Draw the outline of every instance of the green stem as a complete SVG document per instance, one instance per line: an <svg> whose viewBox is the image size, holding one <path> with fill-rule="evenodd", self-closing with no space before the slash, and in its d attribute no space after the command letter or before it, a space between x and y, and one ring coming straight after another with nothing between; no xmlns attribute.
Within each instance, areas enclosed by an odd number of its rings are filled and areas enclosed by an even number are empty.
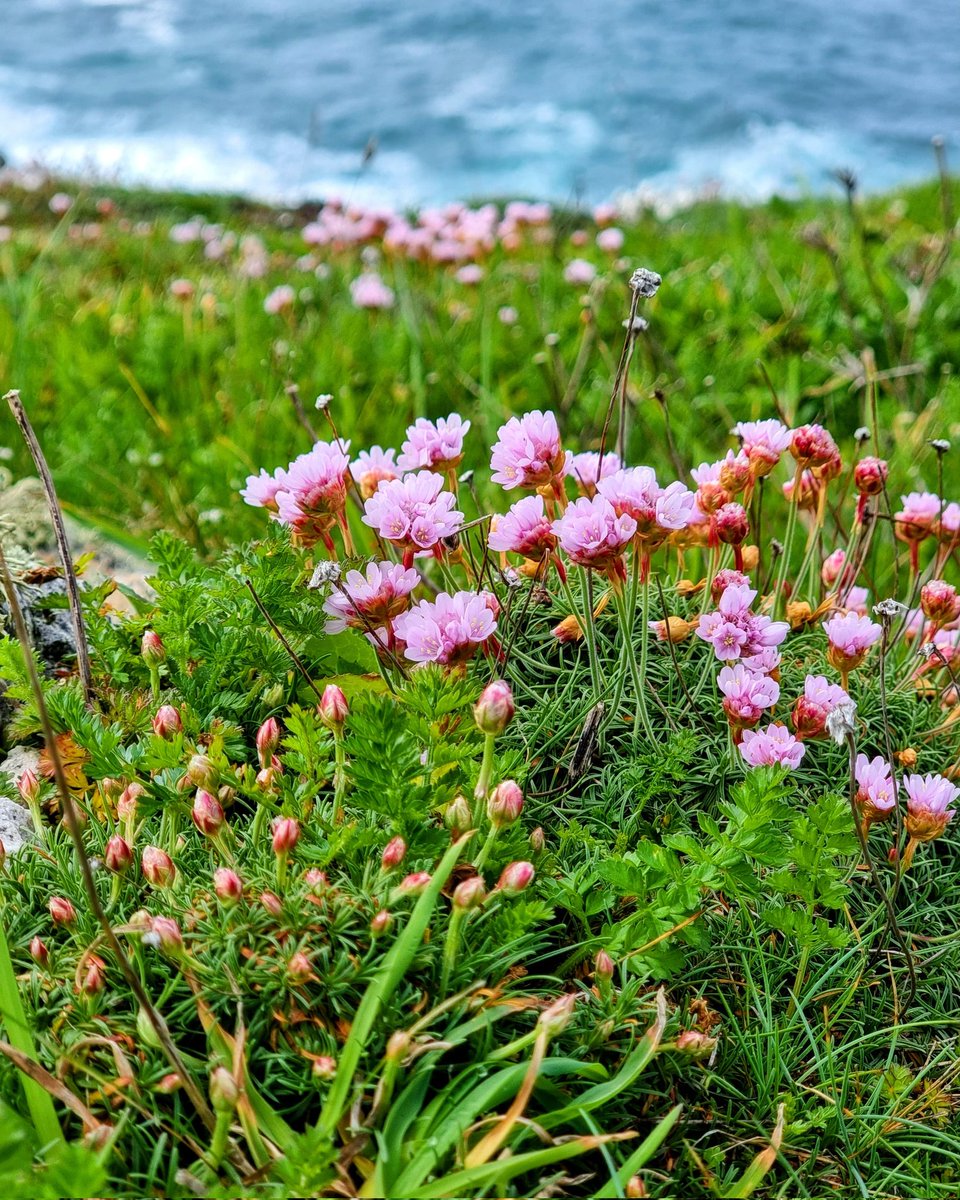
<svg viewBox="0 0 960 1200"><path fill-rule="evenodd" d="M234 1114L230 1111L217 1111L216 1116L216 1122L207 1159L208 1164L214 1171L218 1170L227 1150L229 1133Z"/></svg>
<svg viewBox="0 0 960 1200"><path fill-rule="evenodd" d="M783 612L783 589L789 564L800 499L800 487L803 471L802 465L798 464L795 472L783 549L775 587L773 613L775 619Z"/></svg>
<svg viewBox="0 0 960 1200"><path fill-rule="evenodd" d="M492 824L483 845L474 864L477 873L480 874L496 839L498 827Z"/></svg>
<svg viewBox="0 0 960 1200"><path fill-rule="evenodd" d="M334 775L335 789L333 823L337 824L342 820L343 812L343 802L346 786L345 757L342 732L334 730L335 750L335 771Z"/></svg>
<svg viewBox="0 0 960 1200"><path fill-rule="evenodd" d="M486 798L492 776L494 761L494 750L496 735L489 732L485 737L483 753L480 772L474 794L476 800L481 801Z"/></svg>
<svg viewBox="0 0 960 1200"><path fill-rule="evenodd" d="M579 617L587 643L592 683L595 697L599 697L599 668L596 661L596 650L593 638L592 610L589 612L590 619L585 621ZM561 584L565 597L573 615L577 616L580 607L574 597L569 581L566 577L561 576ZM589 598L585 603L589 606Z"/></svg>
<svg viewBox="0 0 960 1200"><path fill-rule="evenodd" d="M450 979L455 965L460 943L460 929L467 910L454 907L451 915L445 940L443 954L440 993L441 998L445 997L448 992Z"/></svg>
<svg viewBox="0 0 960 1200"><path fill-rule="evenodd" d="M643 674L633 650L632 633L632 623L626 611L626 598L623 592L615 589L614 594L616 608L621 628L621 635L627 647L628 664L632 675L636 696L639 721L634 724L633 736L636 740L638 726L642 724L646 738L652 742L654 735L647 710ZM644 621L646 619L649 585L644 583ZM644 639L644 650L647 643Z"/></svg>

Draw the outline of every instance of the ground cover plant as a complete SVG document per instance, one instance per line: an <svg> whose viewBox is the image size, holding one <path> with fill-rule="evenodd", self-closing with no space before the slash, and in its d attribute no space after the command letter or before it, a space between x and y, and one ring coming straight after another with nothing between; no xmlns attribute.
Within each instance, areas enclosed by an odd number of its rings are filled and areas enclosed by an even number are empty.
<svg viewBox="0 0 960 1200"><path fill-rule="evenodd" d="M42 769L15 784L34 816L37 844L5 862L0 984L5 1029L0 1088L8 1137L0 1173L13 1194L457 1196L461 1195L948 1196L956 1192L956 863L960 601L954 585L960 518L951 454L949 353L925 304L885 316L865 259L866 307L844 329L861 328L858 388L832 396L835 422L798 418L818 398L768 386L751 362L749 411L711 397L675 408L637 390L673 367L656 335L669 282L631 262L599 292L580 266L555 313L589 329L595 300L610 311L570 390L511 416L497 356L474 403L372 421L342 391L307 407L274 376L282 435L249 438L249 476L197 483L207 439L192 446L170 486L189 489L194 517L152 538L153 596L118 616L108 581L82 591L92 670L47 675L15 636L0 643L9 736L43 743ZM519 253L551 279L543 211L519 210L488 255ZM361 295L397 304L407 270L452 287L476 256L453 267L399 260ZM947 231L927 241L930 296L948 313L953 289ZM351 307L363 355L410 330ZM264 284L245 301L260 319L310 320ZM181 288L175 334L190 347L197 314ZM724 351L677 332L698 362ZM160 491L144 527L180 509ZM220 522L194 520L210 496L224 508ZM426 350L400 377L425 382ZM8 631L15 633L17 592L8 587ZM690 436L706 412L716 428Z"/></svg>

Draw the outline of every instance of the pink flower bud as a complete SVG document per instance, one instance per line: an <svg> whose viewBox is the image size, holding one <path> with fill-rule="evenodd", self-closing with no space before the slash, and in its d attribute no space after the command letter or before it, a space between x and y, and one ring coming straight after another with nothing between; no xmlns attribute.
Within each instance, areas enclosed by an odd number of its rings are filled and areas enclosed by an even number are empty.
<svg viewBox="0 0 960 1200"><path fill-rule="evenodd" d="M370 924L370 931L372 936L376 937L386 933L389 929L393 922L393 916L388 910L380 910L373 917Z"/></svg>
<svg viewBox="0 0 960 1200"><path fill-rule="evenodd" d="M287 974L292 983L301 984L310 979L313 974L311 962L308 956L302 951L298 950L289 959L287 965Z"/></svg>
<svg viewBox="0 0 960 1200"><path fill-rule="evenodd" d="M500 827L511 824L518 819L523 807L523 793L514 780L506 780L498 784L489 795L487 803L487 816L495 826Z"/></svg>
<svg viewBox="0 0 960 1200"><path fill-rule="evenodd" d="M857 490L861 495L876 495L882 492L888 476L888 465L886 461L875 457L866 457L858 461L854 469L854 483Z"/></svg>
<svg viewBox="0 0 960 1200"><path fill-rule="evenodd" d="M293 850L299 840L300 832L299 823L294 819L289 817L278 817L273 824L273 849L275 854L285 854Z"/></svg>
<svg viewBox="0 0 960 1200"><path fill-rule="evenodd" d="M94 956L91 956L89 964L79 989L82 994L90 996L97 995L103 991L105 984L104 967L102 961Z"/></svg>
<svg viewBox="0 0 960 1200"><path fill-rule="evenodd" d="M523 861L516 861L509 864L504 868L496 888L508 896L517 895L528 887L535 875L535 869L531 863Z"/></svg>
<svg viewBox="0 0 960 1200"><path fill-rule="evenodd" d="M203 788L211 792L216 790L220 781L220 773L209 757L202 753L195 753L189 760L186 777L190 785L196 788Z"/></svg>
<svg viewBox="0 0 960 1200"><path fill-rule="evenodd" d="M104 862L108 870L117 873L124 873L133 864L133 854L130 846L122 836L114 835L107 841L104 854Z"/></svg>
<svg viewBox="0 0 960 1200"><path fill-rule="evenodd" d="M271 765L271 760L280 742L280 729L276 719L270 716L260 727L256 736L256 743L260 766L265 769Z"/></svg>
<svg viewBox="0 0 960 1200"><path fill-rule="evenodd" d="M318 707L318 711L322 721L330 728L335 731L339 731L343 726L349 711L347 699L343 692L338 686L331 684L326 687Z"/></svg>
<svg viewBox="0 0 960 1200"><path fill-rule="evenodd" d="M388 1041L384 1056L388 1062L400 1064L406 1056L412 1043L411 1035L407 1031L399 1030L393 1033Z"/></svg>
<svg viewBox="0 0 960 1200"><path fill-rule="evenodd" d="M141 870L143 875L152 886L163 888L171 886L176 878L176 869L172 860L168 854L160 848L152 846L146 846L143 850L141 857Z"/></svg>
<svg viewBox="0 0 960 1200"><path fill-rule="evenodd" d="M733 545L738 545L743 542L749 531L749 523L746 511L739 503L726 503L718 510L715 516L717 536L722 543Z"/></svg>
<svg viewBox="0 0 960 1200"><path fill-rule="evenodd" d="M41 966L47 965L49 958L49 953L45 944L38 935L31 939L29 950L30 955L37 964Z"/></svg>
<svg viewBox="0 0 960 1200"><path fill-rule="evenodd" d="M790 447L791 453L798 463L805 467L822 467L838 455L838 449L831 435L821 425L811 424L797 428L793 432Z"/></svg>
<svg viewBox="0 0 960 1200"><path fill-rule="evenodd" d="M283 910L282 903L278 896L269 891L263 891L260 896L260 902L266 911L276 918L281 917Z"/></svg>
<svg viewBox="0 0 960 1200"><path fill-rule="evenodd" d="M163 643L158 634L151 629L144 632L141 644L141 655L148 667L157 667L166 660L166 651Z"/></svg>
<svg viewBox="0 0 960 1200"><path fill-rule="evenodd" d="M604 950L600 950L595 957L595 964L594 975L597 980L601 980L608 981L612 979L615 969L615 965L610 955Z"/></svg>
<svg viewBox="0 0 960 1200"><path fill-rule="evenodd" d="M942 580L932 580L921 588L920 603L924 615L938 627L955 621L960 614L960 599L955 588Z"/></svg>
<svg viewBox="0 0 960 1200"><path fill-rule="evenodd" d="M545 844L545 835L542 827L537 826L529 835L529 842L531 849L535 854L539 854L544 850Z"/></svg>
<svg viewBox="0 0 960 1200"><path fill-rule="evenodd" d="M749 578L740 571L729 568L724 568L717 572L711 585L711 597L715 605L719 603L720 598L728 586L742 586L749 587Z"/></svg>
<svg viewBox="0 0 960 1200"><path fill-rule="evenodd" d="M696 1030L686 1030L679 1035L676 1042L676 1049L680 1052L688 1055L697 1060L709 1058L717 1044L717 1039Z"/></svg>
<svg viewBox="0 0 960 1200"><path fill-rule="evenodd" d="M215 836L224 824L224 812L219 800L207 791L201 788L197 791L191 813L193 821L199 831L207 836Z"/></svg>
<svg viewBox="0 0 960 1200"><path fill-rule="evenodd" d="M560 997L541 1013L538 1023L540 1027L546 1030L550 1036L554 1036L561 1032L568 1024L571 1018L577 997L575 993L567 993Z"/></svg>
<svg viewBox="0 0 960 1200"><path fill-rule="evenodd" d="M229 1071L222 1066L217 1066L212 1072L210 1082L210 1096L211 1104L215 1112L222 1113L231 1113L236 1109L240 1095L238 1085Z"/></svg>
<svg viewBox="0 0 960 1200"><path fill-rule="evenodd" d="M311 892L313 894L318 896L323 894L327 890L329 883L326 873L318 868L311 868L304 873L303 881Z"/></svg>
<svg viewBox="0 0 960 1200"><path fill-rule="evenodd" d="M52 896L48 902L48 911L55 924L60 925L72 924L76 918L76 912L71 902L66 898L58 896Z"/></svg>
<svg viewBox="0 0 960 1200"><path fill-rule="evenodd" d="M117 813L121 820L127 821L135 819L139 798L145 794L145 788L138 783L132 783L123 789L117 802Z"/></svg>
<svg viewBox="0 0 960 1200"><path fill-rule="evenodd" d="M171 956L176 956L183 951L183 939L179 924L173 918L162 916L157 916L152 919L151 930L158 940L158 945L163 952Z"/></svg>
<svg viewBox="0 0 960 1200"><path fill-rule="evenodd" d="M508 684L502 680L497 680L490 683L482 692L477 703L474 707L474 717L478 727L483 734L493 735L502 733L509 724L515 714L515 705L512 692Z"/></svg>
<svg viewBox="0 0 960 1200"><path fill-rule="evenodd" d="M431 881L431 877L429 873L421 871L409 874L402 880L398 886L397 891L403 895L408 896L419 896L427 887Z"/></svg>
<svg viewBox="0 0 960 1200"><path fill-rule="evenodd" d="M846 562L846 553L843 548L839 548L824 559L821 569L821 578L826 588L831 588L836 584L840 577Z"/></svg>
<svg viewBox="0 0 960 1200"><path fill-rule="evenodd" d="M381 865L384 870L390 870L398 866L402 861L405 856L407 848L404 840L401 836L397 836L389 841L383 852L381 859Z"/></svg>
<svg viewBox="0 0 960 1200"><path fill-rule="evenodd" d="M316 1077L327 1080L332 1079L336 1073L336 1060L332 1057L328 1055L320 1055L313 1059L312 1068L312 1072Z"/></svg>
<svg viewBox="0 0 960 1200"><path fill-rule="evenodd" d="M482 903L485 897L485 888L483 880L479 875L474 875L462 881L454 890L452 900L454 908L466 911L476 908Z"/></svg>
<svg viewBox="0 0 960 1200"><path fill-rule="evenodd" d="M261 769L257 774L256 779L257 787L264 791L269 792L275 790L277 777L279 773L276 767L272 765Z"/></svg>
<svg viewBox="0 0 960 1200"><path fill-rule="evenodd" d="M22 773L17 782L17 790L24 802L29 806L35 805L39 800L41 789L40 781L34 772L28 768Z"/></svg>
<svg viewBox="0 0 960 1200"><path fill-rule="evenodd" d="M157 712L152 721L153 732L167 740L176 734L182 732L182 721L178 710L170 705L164 705Z"/></svg>
<svg viewBox="0 0 960 1200"><path fill-rule="evenodd" d="M469 804L463 795L458 795L446 808L443 815L444 824L455 833L465 833L472 825L472 816Z"/></svg>
<svg viewBox="0 0 960 1200"><path fill-rule="evenodd" d="M224 905L231 905L239 902L243 894L243 884L236 872L229 868L218 868L213 874L214 892Z"/></svg>
<svg viewBox="0 0 960 1200"><path fill-rule="evenodd" d="M169 1073L164 1075L154 1089L157 1093L168 1095L177 1091L182 1087L183 1082L179 1074L175 1073Z"/></svg>

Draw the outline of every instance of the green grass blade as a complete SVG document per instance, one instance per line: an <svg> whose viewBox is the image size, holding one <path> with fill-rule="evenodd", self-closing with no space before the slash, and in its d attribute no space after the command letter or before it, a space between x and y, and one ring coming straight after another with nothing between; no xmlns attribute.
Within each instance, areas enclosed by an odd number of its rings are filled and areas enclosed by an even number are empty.
<svg viewBox="0 0 960 1200"><path fill-rule="evenodd" d="M681 1114L683 1106L678 1104L660 1121L618 1170L616 1177L621 1186L621 1190L617 1191L613 1179L593 1194L595 1200L609 1200L623 1194L622 1190L631 1177L646 1164L659 1148L677 1123Z"/></svg>

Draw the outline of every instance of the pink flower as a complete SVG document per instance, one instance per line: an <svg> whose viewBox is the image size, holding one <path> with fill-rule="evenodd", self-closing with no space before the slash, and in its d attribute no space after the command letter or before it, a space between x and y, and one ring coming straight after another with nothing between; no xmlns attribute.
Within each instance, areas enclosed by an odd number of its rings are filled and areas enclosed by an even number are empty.
<svg viewBox="0 0 960 1200"><path fill-rule="evenodd" d="M497 316L500 323L506 326L510 326L515 325L520 316L515 308L511 306L501 306L498 310Z"/></svg>
<svg viewBox="0 0 960 1200"><path fill-rule="evenodd" d="M739 585L749 588L749 578L741 572L731 568L723 568L717 572L711 585L711 596L714 603L718 603L720 597L727 588L732 585Z"/></svg>
<svg viewBox="0 0 960 1200"><path fill-rule="evenodd" d="M320 540L340 517L345 507L349 466L349 442L341 444L318 442L311 451L298 457L290 466L286 474L283 488L277 491L278 518L281 523L291 528L299 540L310 547Z"/></svg>
<svg viewBox="0 0 960 1200"><path fill-rule="evenodd" d="M830 433L817 423L799 427L793 431L790 444L791 453L799 465L805 468L823 468L839 457L839 452L836 444Z"/></svg>
<svg viewBox="0 0 960 1200"><path fill-rule="evenodd" d="M945 544L952 544L956 542L960 533L960 505L955 502L951 502L944 507L938 526L938 536L940 541Z"/></svg>
<svg viewBox="0 0 960 1200"><path fill-rule="evenodd" d="M381 481L399 478L400 471L394 460L396 452L393 448L385 450L376 444L368 451L361 451L358 457L350 466L351 473L359 488L362 497L365 501L374 494Z"/></svg>
<svg viewBox="0 0 960 1200"><path fill-rule="evenodd" d="M573 258L566 266L563 273L563 278L569 285L586 286L592 283L596 277L597 272L595 266L586 260L579 258Z"/></svg>
<svg viewBox="0 0 960 1200"><path fill-rule="evenodd" d="M867 615L869 591L863 587L852 587L842 591L840 596L843 606L843 611L854 612L863 616Z"/></svg>
<svg viewBox="0 0 960 1200"><path fill-rule="evenodd" d="M741 439L743 451L749 459L754 476L759 477L769 474L779 461L782 454L790 445L792 434L790 430L777 419L768 419L763 421L739 422L732 432Z"/></svg>
<svg viewBox="0 0 960 1200"><path fill-rule="evenodd" d="M350 285L350 291L353 304L358 308L373 309L388 309L393 307L395 295L392 289L386 285L376 272L369 272L359 275Z"/></svg>
<svg viewBox="0 0 960 1200"><path fill-rule="evenodd" d="M872 456L861 458L856 464L854 470L854 484L860 496L877 495L882 491L888 476L888 465L886 461Z"/></svg>
<svg viewBox="0 0 960 1200"><path fill-rule="evenodd" d="M805 753L805 746L792 735L786 727L778 723L773 723L760 730L745 730L740 748L744 762L754 767L773 765L784 765L794 769L798 766Z"/></svg>
<svg viewBox="0 0 960 1200"><path fill-rule="evenodd" d="M960 616L960 597L953 586L941 580L931 580L921 588L920 599L922 610L926 617L937 626L948 625Z"/></svg>
<svg viewBox="0 0 960 1200"><path fill-rule="evenodd" d="M537 495L524 497L512 506L506 514L494 518L488 539L489 549L501 552L511 552L521 554L526 558L538 561L553 553L557 544L557 539L551 528L551 523L545 514L543 497Z"/></svg>
<svg viewBox="0 0 960 1200"><path fill-rule="evenodd" d="M730 494L721 481L721 473L723 461L710 464L705 462L691 471L691 476L698 486L696 494L696 507L706 517L713 517L721 507L730 502Z"/></svg>
<svg viewBox="0 0 960 1200"><path fill-rule="evenodd" d="M742 665L756 674L771 674L778 669L781 663L781 656L778 650L772 646L763 646L751 654L747 654L741 658Z"/></svg>
<svg viewBox="0 0 960 1200"><path fill-rule="evenodd" d="M561 444L556 418L553 413L535 410L519 418L513 417L498 430L498 439L493 448L491 456L492 480L508 490L518 487L533 489L552 484L563 473L565 457Z"/></svg>
<svg viewBox="0 0 960 1200"><path fill-rule="evenodd" d="M889 763L880 755L870 760L862 753L857 755L855 767L855 777L858 789L855 799L865 828L869 828L870 824L882 822L890 818L896 805L896 786L890 772Z"/></svg>
<svg viewBox="0 0 960 1200"><path fill-rule="evenodd" d="M949 807L960 795L960 789L944 776L929 774L924 776L913 774L903 776L903 786L908 798L905 825L909 836L916 841L922 842L933 840L941 835L955 814Z"/></svg>
<svg viewBox="0 0 960 1200"><path fill-rule="evenodd" d="M697 634L702 640L711 642L718 658L725 659L737 641L724 627L729 624L736 626L745 634L735 657L748 657L762 655L781 643L789 631L789 625L785 622L775 622L765 616L752 613L749 608L758 593L748 586L732 582L723 589L716 612L703 615L698 623Z"/></svg>
<svg viewBox="0 0 960 1200"><path fill-rule="evenodd" d="M604 228L597 236L596 241L597 247L601 250L608 253L619 253L623 246L625 238L621 229L614 227Z"/></svg>
<svg viewBox="0 0 960 1200"><path fill-rule="evenodd" d="M821 579L827 588L833 587L840 577L846 562L846 551L842 548L838 548L824 560L821 569Z"/></svg>
<svg viewBox="0 0 960 1200"><path fill-rule="evenodd" d="M757 724L765 709L771 708L777 703L780 693L779 683L767 676L756 675L741 664L722 668L718 675L717 686L724 696L723 707L733 728L742 729Z"/></svg>
<svg viewBox="0 0 960 1200"><path fill-rule="evenodd" d="M809 740L826 736L826 719L837 705L850 702L850 697L844 689L832 683L822 676L808 675L805 680L803 693L795 703L792 714L792 720L798 740Z"/></svg>
<svg viewBox="0 0 960 1200"><path fill-rule="evenodd" d="M455 277L458 282L465 285L476 285L480 283L484 276L483 268L476 264L471 263L465 265L457 270Z"/></svg>
<svg viewBox="0 0 960 1200"><path fill-rule="evenodd" d="M940 518L942 503L940 497L934 494L914 492L901 496L902 508L894 517L894 529L897 537L904 541L918 543L931 534Z"/></svg>
<svg viewBox="0 0 960 1200"><path fill-rule="evenodd" d="M835 615L825 622L823 627L829 642L828 658L831 664L844 675L861 664L869 649L882 635L882 627L866 617L849 612Z"/></svg>
<svg viewBox="0 0 960 1200"><path fill-rule="evenodd" d="M292 308L296 298L295 289L289 285L280 285L272 290L264 300L263 308L266 313L275 315Z"/></svg>
<svg viewBox="0 0 960 1200"><path fill-rule="evenodd" d="M567 456L565 464L564 474L574 479L582 495L592 496L596 490L598 479L605 479L619 471L622 465L618 454L604 451L602 461L598 452L587 452Z"/></svg>
<svg viewBox="0 0 960 1200"><path fill-rule="evenodd" d="M395 620L395 632L404 649L405 656L413 662L436 662L444 665L464 662L472 656L476 649L495 634L497 623L489 593L459 592L454 594L440 593L434 602L423 600Z"/></svg>
<svg viewBox="0 0 960 1200"><path fill-rule="evenodd" d="M251 475L247 477L245 488L241 490L240 495L248 505L267 508L273 512L277 512L277 493L287 487L286 481L287 471L283 468L278 468L270 475L265 469L261 469L259 475Z"/></svg>
<svg viewBox="0 0 960 1200"><path fill-rule="evenodd" d="M565 553L575 564L600 570L605 570L621 563L622 555L636 532L636 521L626 514L618 516L612 504L605 497L598 495L592 498L580 498L569 505L561 518L553 523L551 527Z"/></svg>
<svg viewBox="0 0 960 1200"><path fill-rule="evenodd" d="M342 583L342 590L334 589L324 602L324 611L331 616L324 627L326 633L338 633L349 627L366 631L389 623L408 607L410 594L420 583L419 573L414 568L404 568L402 564L370 562L364 574L357 570L348 571Z"/></svg>
<svg viewBox="0 0 960 1200"><path fill-rule="evenodd" d="M421 417L407 429L398 463L400 470L406 472L424 468L443 472L458 465L462 458L463 439L470 428L470 421L464 421L455 413L446 418L440 418L435 424Z"/></svg>
<svg viewBox="0 0 960 1200"><path fill-rule="evenodd" d="M597 490L600 495L610 501L618 515L627 515L636 522L638 540L650 543L653 549L667 538L671 532L685 528L692 518L694 507L694 494L677 481L664 488L660 488L652 469L644 465L633 468L622 469L597 483Z"/></svg>
<svg viewBox="0 0 960 1200"><path fill-rule="evenodd" d="M380 536L405 550L405 563L417 550L435 550L441 539L453 536L462 526L463 514L454 508L456 500L453 494L443 490L443 477L428 471L421 471L398 479L381 482L376 491L365 503L363 522L379 532Z"/></svg>

